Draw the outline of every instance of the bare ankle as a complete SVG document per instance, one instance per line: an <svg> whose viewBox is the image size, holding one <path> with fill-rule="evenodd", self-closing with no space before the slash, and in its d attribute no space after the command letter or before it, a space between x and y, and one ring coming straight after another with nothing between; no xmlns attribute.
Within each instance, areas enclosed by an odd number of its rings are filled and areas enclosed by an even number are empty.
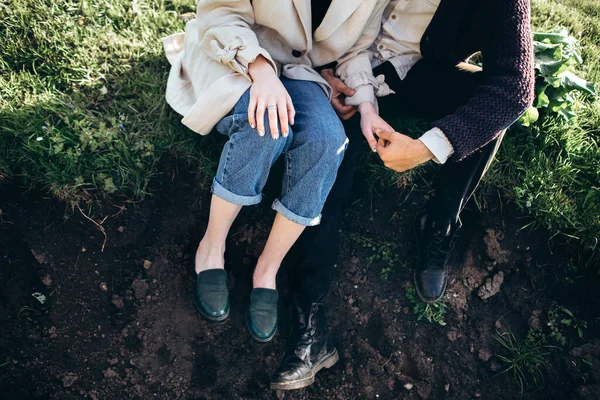
<svg viewBox="0 0 600 400"><path fill-rule="evenodd" d="M268 264L259 260L256 267L255 271L253 275L253 288L263 288L276 289L276 275L280 265L274 264Z"/></svg>
<svg viewBox="0 0 600 400"><path fill-rule="evenodd" d="M225 246L221 243L214 243L204 238L198 246L195 257L195 267L196 273L209 269L224 269L224 258Z"/></svg>

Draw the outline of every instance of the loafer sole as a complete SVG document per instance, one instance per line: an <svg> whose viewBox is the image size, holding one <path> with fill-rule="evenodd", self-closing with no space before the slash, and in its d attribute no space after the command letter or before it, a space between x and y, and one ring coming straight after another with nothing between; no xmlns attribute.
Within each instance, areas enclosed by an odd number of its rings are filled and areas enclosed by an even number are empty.
<svg viewBox="0 0 600 400"><path fill-rule="evenodd" d="M194 297L193 302L193 304L195 309L199 316L211 322L219 323L223 323L228 318L229 314L229 308L222 316L216 317L209 314L204 311L197 303L196 299Z"/></svg>
<svg viewBox="0 0 600 400"><path fill-rule="evenodd" d="M293 390L303 388L311 385L314 383L316 374L322 369L324 368L328 369L335 365L339 360L338 350L334 348L332 352L323 360L320 363L316 365L311 375L305 378L300 379L292 381L284 382L271 382L270 387L271 390Z"/></svg>
<svg viewBox="0 0 600 400"><path fill-rule="evenodd" d="M277 332L277 325L276 327L273 331L273 332L270 336L266 338L262 338L255 335L249 325L249 319L246 315L246 318L245 318L247 330L251 337L256 341L260 343L267 343L271 341L274 337L276 332Z"/></svg>

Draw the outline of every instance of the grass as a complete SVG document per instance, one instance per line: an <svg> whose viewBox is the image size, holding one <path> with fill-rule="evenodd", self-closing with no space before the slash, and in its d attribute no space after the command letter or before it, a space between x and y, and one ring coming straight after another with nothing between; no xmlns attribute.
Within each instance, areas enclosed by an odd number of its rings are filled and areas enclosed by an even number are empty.
<svg viewBox="0 0 600 400"><path fill-rule="evenodd" d="M509 133L498 157L498 161L486 181L500 188L515 201L521 208L534 217L537 225L544 226L564 239L565 243L595 252L600 234L600 149L598 145L600 137L600 99L583 96L577 115L570 125L555 117L548 117L530 130L516 129ZM557 26L564 26L580 41L584 62L578 72L590 81L600 83L600 40L600 7L595 0L533 0L533 26L540 31L548 31Z"/></svg>
<svg viewBox="0 0 600 400"><path fill-rule="evenodd" d="M194 11L195 0L106 0L99 2L64 0L17 1L0 0L0 182L8 180L21 185L40 188L73 205L106 197L138 200L148 194L148 184L161 170L156 166L166 154L186 160L208 175L212 174L217 156L214 138L201 138L182 126L179 118L164 101L168 67L159 38L183 30L185 23L179 15ZM507 136L498 158L486 179L486 184L496 186L530 215L535 225L545 227L573 246L595 252L600 232L600 100L587 100L569 126L556 117L545 118L531 129L513 129ZM533 0L533 23L536 30L552 30L561 24L583 44L581 75L591 81L600 82L600 7L595 0ZM427 186L429 173L438 167L431 165L400 175L384 170L378 163L369 163L371 192L392 185L408 188ZM399 120L394 124L405 133L419 134L428 125L423 121Z"/></svg>
<svg viewBox="0 0 600 400"><path fill-rule="evenodd" d="M549 353L549 350L552 346L545 345L545 337L537 331L530 330L525 339L521 341L517 340L511 331L504 332L494 336L495 340L502 346L504 354L497 354L496 357L503 363L505 368L501 373L512 373L514 381L519 385L522 394L525 387L529 386L532 381L537 387L543 377L543 371L547 366L546 357Z"/></svg>
<svg viewBox="0 0 600 400"><path fill-rule="evenodd" d="M65 201L74 203L110 194L138 200L148 193L148 183L157 172L156 163L166 152L199 163L205 161L197 151L196 136L186 131L164 101L164 95L168 70L159 37L183 29L184 23L177 16L194 9L192 2L107 0L102 2L54 1L9 1L0 4L0 136L0 179L16 178L19 183L48 189L55 196Z"/></svg>

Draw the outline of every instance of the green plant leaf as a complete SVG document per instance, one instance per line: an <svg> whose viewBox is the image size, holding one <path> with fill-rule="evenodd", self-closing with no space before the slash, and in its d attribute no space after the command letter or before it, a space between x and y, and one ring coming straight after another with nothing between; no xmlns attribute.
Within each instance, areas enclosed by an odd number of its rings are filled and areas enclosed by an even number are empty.
<svg viewBox="0 0 600 400"><path fill-rule="evenodd" d="M593 83L579 77L570 71L566 71L560 74L561 81L561 85L570 90L578 90L597 96L597 92Z"/></svg>
<svg viewBox="0 0 600 400"><path fill-rule="evenodd" d="M532 106L521 116L520 121L522 125L527 127L536 122L539 118L539 112L537 108Z"/></svg>

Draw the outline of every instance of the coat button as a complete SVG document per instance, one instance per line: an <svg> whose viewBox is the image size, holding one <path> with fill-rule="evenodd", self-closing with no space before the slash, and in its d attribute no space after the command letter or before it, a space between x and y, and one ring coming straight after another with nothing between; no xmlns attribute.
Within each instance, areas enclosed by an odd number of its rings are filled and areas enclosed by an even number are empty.
<svg viewBox="0 0 600 400"><path fill-rule="evenodd" d="M292 53L293 56L297 58L301 57L302 53L301 52L297 50L293 50Z"/></svg>

